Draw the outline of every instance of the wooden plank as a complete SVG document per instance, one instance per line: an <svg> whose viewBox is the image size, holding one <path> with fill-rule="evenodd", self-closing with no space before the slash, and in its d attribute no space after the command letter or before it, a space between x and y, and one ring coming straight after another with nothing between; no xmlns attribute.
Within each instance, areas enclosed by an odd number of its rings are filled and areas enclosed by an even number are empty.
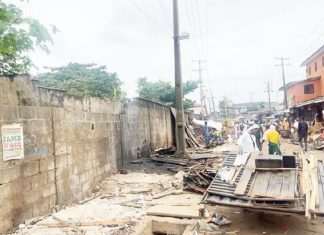
<svg viewBox="0 0 324 235"><path fill-rule="evenodd" d="M252 174L255 170L255 155L253 154L251 154L249 159L245 167L239 182L236 187L234 194L239 195L244 195L248 184Z"/></svg>
<svg viewBox="0 0 324 235"><path fill-rule="evenodd" d="M185 131L187 135L191 140L196 147L200 147L199 143L198 142L192 134L190 130L186 125L185 127Z"/></svg>
<svg viewBox="0 0 324 235"><path fill-rule="evenodd" d="M230 182L230 183L232 186L235 182L243 167L241 165L237 170L235 174Z"/></svg>
<svg viewBox="0 0 324 235"><path fill-rule="evenodd" d="M273 190L270 194L271 196L269 197L273 198L277 198L280 197L283 181L283 173L279 172L281 173L271 173L275 176L273 178L275 182L274 181L275 186Z"/></svg>
<svg viewBox="0 0 324 235"><path fill-rule="evenodd" d="M135 222L130 220L122 220L102 219L97 220L99 219L93 220L90 219L86 220L82 220L80 226L79 224L80 227L85 226L101 226L116 225L118 226L127 224L131 225L136 223ZM37 223L36 227L37 226L56 227L70 227L77 230L77 231L82 230L76 225L75 221L61 219L55 216L52 216L52 217L54 221L50 221L48 222L46 221ZM54 222L57 221L59 222Z"/></svg>
<svg viewBox="0 0 324 235"><path fill-rule="evenodd" d="M147 215L159 216L163 216L179 218L200 218L199 213L199 208L200 210L201 206L176 206L160 205L156 205L158 206L154 206L148 209L146 212Z"/></svg>
<svg viewBox="0 0 324 235"><path fill-rule="evenodd" d="M290 192L290 186L291 174L285 174L287 173L283 174L282 185L280 197L283 198L290 198L291 193ZM294 182L294 179L293 180Z"/></svg>
<svg viewBox="0 0 324 235"><path fill-rule="evenodd" d="M274 174L270 174L270 177L267 190L266 197L271 197L272 199L273 192L275 188L276 185L275 176Z"/></svg>
<svg viewBox="0 0 324 235"><path fill-rule="evenodd" d="M251 196L254 197L266 197L267 193L267 190L270 178L270 172L258 172L257 176L252 189L251 192Z"/></svg>
<svg viewBox="0 0 324 235"><path fill-rule="evenodd" d="M306 159L306 157L301 151L300 156L300 157L302 161L302 170L303 168L302 175L302 190L305 195L305 217L310 218L311 218L310 207L311 186L310 169L310 165Z"/></svg>
<svg viewBox="0 0 324 235"><path fill-rule="evenodd" d="M319 161L318 164L318 176L319 186L318 191L319 201L319 205L317 211L320 213L324 213L324 166L322 161Z"/></svg>
<svg viewBox="0 0 324 235"><path fill-rule="evenodd" d="M316 204L318 189L318 185L317 168L317 162L316 157L312 154L310 154L310 167L311 173L310 171L311 177L311 193L309 210L312 212L315 212Z"/></svg>
<svg viewBox="0 0 324 235"><path fill-rule="evenodd" d="M231 182L235 174L237 169L235 168L237 167L231 167L228 174L228 178L227 182Z"/></svg>
<svg viewBox="0 0 324 235"><path fill-rule="evenodd" d="M294 192L294 187L295 183L294 178L293 178L290 183L286 178L285 187L287 187L283 189L284 179L284 175L286 175L290 180L289 176L282 172L271 172L267 190L266 195L266 197L273 198L283 198L282 193L289 195ZM281 191L284 190L285 190L285 192ZM294 198L294 196L290 197L293 198ZM290 189L290 185L292 186Z"/></svg>
<svg viewBox="0 0 324 235"><path fill-rule="evenodd" d="M290 172L289 179L289 186L287 194L288 199L289 198L294 198L295 196L295 190L298 182L297 181L297 172Z"/></svg>
<svg viewBox="0 0 324 235"><path fill-rule="evenodd" d="M189 163L187 161L174 159L173 157L173 159L169 158L164 158L152 157L150 158L154 161L167 163L179 165L185 166Z"/></svg>
<svg viewBox="0 0 324 235"><path fill-rule="evenodd" d="M206 159L219 158L220 156L216 154L213 154L210 153L206 154L192 154L189 156L191 160L195 160Z"/></svg>

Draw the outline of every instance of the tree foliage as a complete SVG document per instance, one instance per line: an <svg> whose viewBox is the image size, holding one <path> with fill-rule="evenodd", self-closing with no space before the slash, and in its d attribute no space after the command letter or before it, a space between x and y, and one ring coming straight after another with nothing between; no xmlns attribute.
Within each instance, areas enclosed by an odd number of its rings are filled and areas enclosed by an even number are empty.
<svg viewBox="0 0 324 235"><path fill-rule="evenodd" d="M167 105L175 107L175 87L169 82L164 81L160 80L156 81L157 82L150 81L145 77L137 79L137 86L138 90L137 90L139 97L140 97L152 100ZM188 81L184 83L183 84L183 91L184 95L188 94L198 88L198 82L196 81ZM191 107L193 103L193 101L189 99L184 99L184 107L185 109Z"/></svg>
<svg viewBox="0 0 324 235"><path fill-rule="evenodd" d="M106 71L106 66L99 66L95 64L86 64L70 63L66 66L58 67L54 68L50 68L50 72L41 74L37 78L43 82L41 83L48 87L63 89L67 91L68 93L80 96L89 96L105 98L109 98L120 99L125 96L121 89L122 82L121 82L116 73L110 73Z"/></svg>
<svg viewBox="0 0 324 235"><path fill-rule="evenodd" d="M24 73L27 73L32 65L32 63L28 55L28 52L33 50L38 47L47 52L49 52L48 43L52 41L51 35L47 29L38 20L31 18L27 18L23 16L23 12L13 4L5 4L0 0L0 75L11 76ZM58 30L52 25L52 33L54 33Z"/></svg>

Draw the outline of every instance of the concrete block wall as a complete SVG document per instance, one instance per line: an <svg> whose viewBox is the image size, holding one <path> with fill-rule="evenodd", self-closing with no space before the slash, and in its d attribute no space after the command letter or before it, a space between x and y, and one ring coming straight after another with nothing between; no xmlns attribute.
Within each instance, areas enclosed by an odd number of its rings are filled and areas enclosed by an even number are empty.
<svg viewBox="0 0 324 235"><path fill-rule="evenodd" d="M170 146L174 143L172 131L172 121L170 107L164 106L158 103L139 98L137 98L130 102L124 104L123 112L121 116L122 122L122 126L121 130L122 134L122 142L123 146L122 151L122 159L119 159L119 165L127 164L127 162L149 155L156 149L160 147L166 147ZM127 146L123 145L127 142Z"/></svg>
<svg viewBox="0 0 324 235"><path fill-rule="evenodd" d="M172 124L170 113L170 108L150 101L139 99L123 104L121 102L95 98L85 98L73 96L60 91L42 88L38 87L37 81L30 80L30 76L20 76L13 79L0 77L0 125L15 123L23 123L24 133L24 159L3 162L2 153L2 144L0 140L0 233L4 233L7 229L20 223L27 219L50 212L56 204L68 205L83 199L90 194L98 182L132 160L146 155L156 148L169 146L173 143Z"/></svg>

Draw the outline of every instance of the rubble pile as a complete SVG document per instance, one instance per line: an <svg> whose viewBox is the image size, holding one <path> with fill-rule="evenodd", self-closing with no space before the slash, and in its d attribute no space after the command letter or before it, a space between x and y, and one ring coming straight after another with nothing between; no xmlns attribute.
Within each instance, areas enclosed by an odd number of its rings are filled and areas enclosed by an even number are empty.
<svg viewBox="0 0 324 235"><path fill-rule="evenodd" d="M202 169L200 170L193 170L189 171L187 175L184 176L184 189L187 190L204 194L212 181L216 175L217 171L218 170L210 170Z"/></svg>

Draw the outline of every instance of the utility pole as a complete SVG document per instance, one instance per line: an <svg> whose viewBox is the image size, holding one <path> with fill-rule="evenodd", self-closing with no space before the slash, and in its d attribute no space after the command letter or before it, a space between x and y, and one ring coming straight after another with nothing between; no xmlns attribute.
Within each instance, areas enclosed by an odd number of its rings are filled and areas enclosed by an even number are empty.
<svg viewBox="0 0 324 235"><path fill-rule="evenodd" d="M216 111L214 102L214 98L211 90L210 93L210 94L213 107L213 115L216 120Z"/></svg>
<svg viewBox="0 0 324 235"><path fill-rule="evenodd" d="M181 69L181 61L180 46L180 42L181 38L179 34L179 25L178 4L178 0L173 0L173 15L174 37L174 49L175 71L175 82L176 104L176 140L177 154L184 154L186 150L185 137L185 125L184 119L183 96L183 89Z"/></svg>
<svg viewBox="0 0 324 235"><path fill-rule="evenodd" d="M208 101L209 113L211 117L212 112L211 105L211 100L212 99L208 98L207 97Z"/></svg>
<svg viewBox="0 0 324 235"><path fill-rule="evenodd" d="M204 95L203 99L203 103L205 110L206 114L205 112L206 115L206 119L208 116L208 111L206 102L206 98Z"/></svg>
<svg viewBox="0 0 324 235"><path fill-rule="evenodd" d="M275 58L276 60L280 60L280 64L275 65L277 66L281 66L282 72L283 85L284 89L284 103L285 109L288 109L288 105L287 92L285 78L285 73L284 66L290 65L288 64L284 64L285 59L286 60L289 60L289 58L279 57L280 58Z"/></svg>
<svg viewBox="0 0 324 235"><path fill-rule="evenodd" d="M249 93L248 91L250 98L250 103L252 106L253 98L253 92L251 90Z"/></svg>
<svg viewBox="0 0 324 235"><path fill-rule="evenodd" d="M224 101L225 113L225 118L227 119L228 115L228 111L227 108L228 110L227 103L227 99L225 95L224 97Z"/></svg>
<svg viewBox="0 0 324 235"><path fill-rule="evenodd" d="M271 84L270 81L267 81L266 88L266 90L265 90L268 94L268 100L269 110L271 113L271 100L270 93L273 92L271 88Z"/></svg>
<svg viewBox="0 0 324 235"><path fill-rule="evenodd" d="M194 69L193 71L198 71L199 77L199 81L198 79L199 84L200 96L200 104L203 105L204 93L203 88L202 71L205 70L206 70L206 68L202 68L202 63L206 61L204 60L193 60L193 62L198 63L198 69Z"/></svg>

